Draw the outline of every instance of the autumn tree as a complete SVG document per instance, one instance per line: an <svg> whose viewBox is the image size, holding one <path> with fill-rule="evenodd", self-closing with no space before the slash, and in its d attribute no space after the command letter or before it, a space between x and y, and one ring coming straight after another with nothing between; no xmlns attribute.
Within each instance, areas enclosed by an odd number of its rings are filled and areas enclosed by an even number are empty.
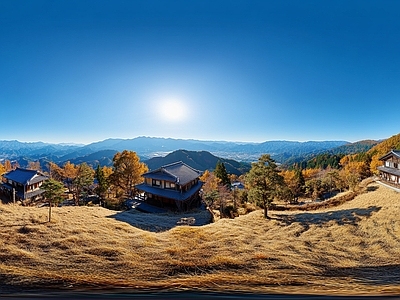
<svg viewBox="0 0 400 300"><path fill-rule="evenodd" d="M269 154L264 154L259 158L257 162L253 163L251 168L249 172L246 177L246 182L249 187L248 196L249 200L255 203L260 206L264 209L264 217L268 219L268 209L274 198L278 193L280 187L284 184L284 180L279 171L277 165L273 159L271 158Z"/></svg>
<svg viewBox="0 0 400 300"><path fill-rule="evenodd" d="M72 163L69 162L71 161L67 161L64 165L63 167L62 174L63 178L67 185L68 189L70 193L73 192L74 186L74 184L73 183L78 173L78 166L76 166Z"/></svg>
<svg viewBox="0 0 400 300"><path fill-rule="evenodd" d="M114 169L111 178L112 183L117 187L122 190L123 193L129 197L134 196L135 192L135 185L139 184L142 180L142 174L148 171L147 165L140 161L140 159L137 154L133 151L124 150L124 151L116 153L113 158L113 165Z"/></svg>
<svg viewBox="0 0 400 300"><path fill-rule="evenodd" d="M216 167L214 171L215 176L219 179L222 185L226 186L230 186L231 182L225 166L223 162L219 161L218 161L216 165Z"/></svg>
<svg viewBox="0 0 400 300"><path fill-rule="evenodd" d="M340 172L342 179L346 182L350 190L355 190L361 180L366 178L370 176L369 161L361 157L361 158L357 155L347 155L341 159L342 170Z"/></svg>
<svg viewBox="0 0 400 300"><path fill-rule="evenodd" d="M49 174L50 178L52 178L56 180L61 182L64 180L63 169L61 168L56 164L52 162L49 162L47 165L48 171L49 169Z"/></svg>
<svg viewBox="0 0 400 300"><path fill-rule="evenodd" d="M6 169L4 165L0 163L0 176L4 174L5 172L6 174Z"/></svg>
<svg viewBox="0 0 400 300"><path fill-rule="evenodd" d="M51 222L51 209L53 204L57 204L63 200L64 187L62 183L58 181L51 178L47 180L41 185L41 189L45 190L44 191L43 196L48 200L49 206L49 212L48 221Z"/></svg>
<svg viewBox="0 0 400 300"><path fill-rule="evenodd" d="M282 172L283 177L287 187L287 189L283 189L283 195L285 195L290 203L298 203L298 198L303 195L303 194L305 190L305 180L302 171L299 169L295 169L293 170L289 170Z"/></svg>
<svg viewBox="0 0 400 300"><path fill-rule="evenodd" d="M202 198L207 206L212 209L214 209L214 205L216 202L218 198L218 178L213 174L215 173L208 171L210 170L207 170L203 172L204 173L200 176L200 180L203 182L202 193Z"/></svg>
<svg viewBox="0 0 400 300"><path fill-rule="evenodd" d="M85 197L90 189L90 187L93 183L94 176L94 172L92 168L88 165L85 163L81 163L83 164L78 165L77 175L73 181L75 201L76 204L79 205L79 201L81 197Z"/></svg>

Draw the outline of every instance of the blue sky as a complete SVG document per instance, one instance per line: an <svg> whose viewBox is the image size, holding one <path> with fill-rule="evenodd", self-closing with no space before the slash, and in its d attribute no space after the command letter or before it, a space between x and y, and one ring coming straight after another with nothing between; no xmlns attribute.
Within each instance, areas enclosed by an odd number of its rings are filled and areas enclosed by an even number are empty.
<svg viewBox="0 0 400 300"><path fill-rule="evenodd" d="M1 0L0 5L0 60L1 140L89 143L109 138L133 138L139 136L166 137L189 139L263 142L270 140L341 140L352 141L387 138L400 132L400 1L266 1L206 1L162 1L146 0L79 1Z"/></svg>

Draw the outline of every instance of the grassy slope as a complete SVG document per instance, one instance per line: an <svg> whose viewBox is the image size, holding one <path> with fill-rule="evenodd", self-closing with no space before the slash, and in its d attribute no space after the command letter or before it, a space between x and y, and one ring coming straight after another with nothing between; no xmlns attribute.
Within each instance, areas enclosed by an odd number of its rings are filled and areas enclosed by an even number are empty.
<svg viewBox="0 0 400 300"><path fill-rule="evenodd" d="M118 213L101 208L79 207L65 207L53 209L53 223L45 223L48 209L0 205L0 276L4 291L7 285L64 287L68 289L76 287L127 287L145 289L160 288L181 289L236 290L258 292L360 294L400 293L400 195L388 188L372 184L368 193L361 195L339 207L313 212L272 212L273 220L263 220L261 210L232 220L223 219L215 223L199 227L180 226L158 233L140 229L129 224L144 224L134 218L144 217L138 214Z"/></svg>

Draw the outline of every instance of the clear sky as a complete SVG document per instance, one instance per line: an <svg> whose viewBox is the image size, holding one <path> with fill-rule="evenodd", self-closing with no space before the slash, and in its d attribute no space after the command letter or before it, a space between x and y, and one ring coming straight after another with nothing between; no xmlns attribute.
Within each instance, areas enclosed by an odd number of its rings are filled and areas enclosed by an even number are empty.
<svg viewBox="0 0 400 300"><path fill-rule="evenodd" d="M189 139L263 142L270 140L341 140L352 141L387 138L400 132L400 1L337 0L333 1L277 1L159 0L127 1L77 0L44 1L36 0L1 0L0 5L0 60L1 140L89 143L109 138L133 138L139 136L166 137Z"/></svg>

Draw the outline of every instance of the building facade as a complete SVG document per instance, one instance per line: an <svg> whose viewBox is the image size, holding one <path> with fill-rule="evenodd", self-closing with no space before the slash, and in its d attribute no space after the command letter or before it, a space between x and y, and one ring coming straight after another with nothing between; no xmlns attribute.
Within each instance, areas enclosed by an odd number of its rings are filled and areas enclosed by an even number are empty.
<svg viewBox="0 0 400 300"><path fill-rule="evenodd" d="M136 188L139 192L139 199L144 201L150 204L172 210L185 211L200 206L201 202L200 191L203 183L198 179L203 173L191 167L180 161L172 164L166 165L158 169L143 174L144 182L136 186Z"/></svg>
<svg viewBox="0 0 400 300"><path fill-rule="evenodd" d="M380 174L380 178L385 181L396 185L400 185L400 150L393 150L378 159L382 161L383 161L383 166L380 166L376 169L378 169Z"/></svg>
<svg viewBox="0 0 400 300"><path fill-rule="evenodd" d="M3 175L3 181L1 185L2 192L9 200L13 201L32 202L41 199L44 191L40 188L44 181L48 179L48 177L38 171L20 168L18 168Z"/></svg>

